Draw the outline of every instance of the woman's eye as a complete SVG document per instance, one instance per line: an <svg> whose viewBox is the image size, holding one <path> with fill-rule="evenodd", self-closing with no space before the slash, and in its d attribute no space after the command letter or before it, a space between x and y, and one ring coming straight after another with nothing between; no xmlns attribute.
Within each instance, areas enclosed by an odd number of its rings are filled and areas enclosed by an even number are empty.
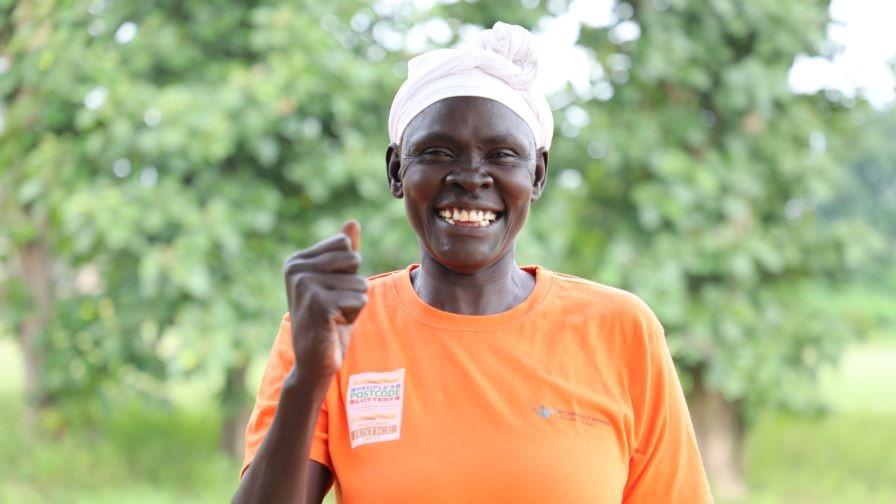
<svg viewBox="0 0 896 504"><path fill-rule="evenodd" d="M427 156L446 157L450 156L450 155L447 151L440 149L430 149L423 152L423 155Z"/></svg>
<svg viewBox="0 0 896 504"><path fill-rule="evenodd" d="M514 153L510 151L502 150L503 151L498 151L493 154L493 157L501 159L503 159L515 157Z"/></svg>

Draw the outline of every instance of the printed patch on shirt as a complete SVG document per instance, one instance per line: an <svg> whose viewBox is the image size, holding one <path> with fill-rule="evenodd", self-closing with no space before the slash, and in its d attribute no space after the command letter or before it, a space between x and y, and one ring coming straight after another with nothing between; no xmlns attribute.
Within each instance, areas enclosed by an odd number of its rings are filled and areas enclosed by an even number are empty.
<svg viewBox="0 0 896 504"><path fill-rule="evenodd" d="M582 424L590 426L594 426L600 424L609 426L610 424L606 419L593 415L587 414L569 409L555 409L543 404L531 407L532 411L544 420L549 420L553 418L569 422Z"/></svg>
<svg viewBox="0 0 896 504"><path fill-rule="evenodd" d="M369 372L350 375L346 395L346 407L350 438L352 448L365 444L399 439L400 435L404 388L404 368L386 372Z"/></svg>

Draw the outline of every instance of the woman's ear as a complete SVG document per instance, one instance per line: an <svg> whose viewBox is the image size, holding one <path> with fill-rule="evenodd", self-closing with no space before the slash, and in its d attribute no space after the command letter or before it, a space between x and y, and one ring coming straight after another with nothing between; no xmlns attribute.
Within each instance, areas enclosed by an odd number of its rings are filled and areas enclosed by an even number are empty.
<svg viewBox="0 0 896 504"><path fill-rule="evenodd" d="M533 189L531 198L531 202L537 201L540 197L544 189L546 183L548 170L548 152L543 148L539 148L536 153L535 168L533 182Z"/></svg>
<svg viewBox="0 0 896 504"><path fill-rule="evenodd" d="M390 190L393 196L399 199L403 198L403 188L402 181L400 177L401 163L401 149L399 145L393 143L388 146L386 153L386 164L387 178Z"/></svg>

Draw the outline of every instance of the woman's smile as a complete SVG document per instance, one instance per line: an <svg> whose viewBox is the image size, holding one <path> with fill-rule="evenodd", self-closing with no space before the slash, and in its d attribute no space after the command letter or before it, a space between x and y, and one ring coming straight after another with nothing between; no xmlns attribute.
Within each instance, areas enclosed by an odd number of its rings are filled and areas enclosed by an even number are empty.
<svg viewBox="0 0 896 504"><path fill-rule="evenodd" d="M479 208L466 209L468 208L450 207L437 208L436 212L439 218L451 226L481 228L489 227L501 216L500 212Z"/></svg>

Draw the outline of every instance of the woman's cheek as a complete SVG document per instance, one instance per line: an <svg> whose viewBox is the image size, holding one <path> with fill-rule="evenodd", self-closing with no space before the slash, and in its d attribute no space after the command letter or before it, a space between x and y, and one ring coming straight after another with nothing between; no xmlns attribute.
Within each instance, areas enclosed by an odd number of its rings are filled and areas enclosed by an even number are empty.
<svg viewBox="0 0 896 504"><path fill-rule="evenodd" d="M403 182L406 194L418 201L426 201L432 199L438 193L439 180L436 169L430 169L424 166L413 165L406 170Z"/></svg>

